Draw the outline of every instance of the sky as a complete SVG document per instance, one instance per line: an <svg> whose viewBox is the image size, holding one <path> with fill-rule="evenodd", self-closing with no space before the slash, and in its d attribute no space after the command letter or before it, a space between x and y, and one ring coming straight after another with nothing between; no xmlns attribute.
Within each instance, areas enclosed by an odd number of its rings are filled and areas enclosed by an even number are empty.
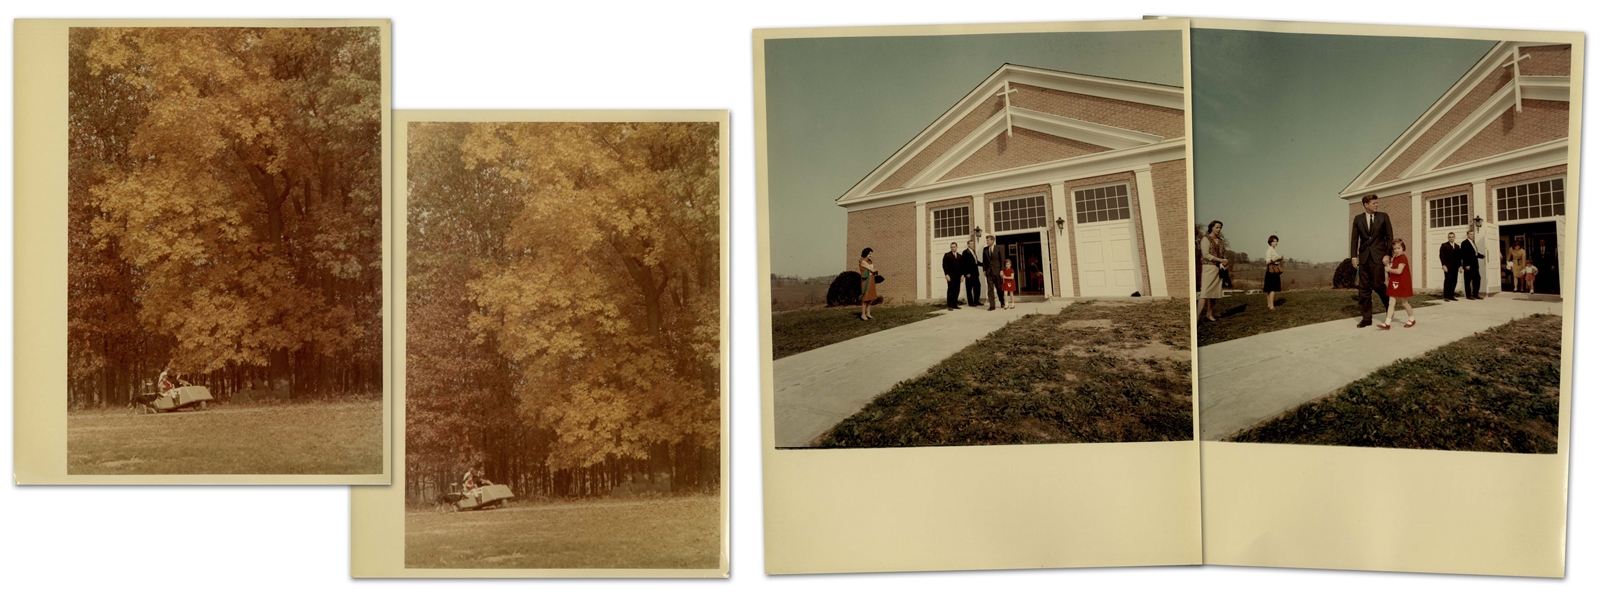
<svg viewBox="0 0 1616 600"><path fill-rule="evenodd" d="M1495 45L1493 41L1274 33L1197 29L1191 33L1194 146L1195 213L1197 225L1220 219L1232 250L1260 256L1269 234L1280 236L1280 252L1288 258L1313 262L1338 262L1347 256L1346 202L1338 194Z"/></svg>
<svg viewBox="0 0 1616 600"><path fill-rule="evenodd" d="M836 274L845 269L846 210L833 204L835 200L909 141L1005 63L1176 86L1183 86L1181 31L1144 31L793 39L765 41L765 67L771 271L779 275L810 277Z"/></svg>

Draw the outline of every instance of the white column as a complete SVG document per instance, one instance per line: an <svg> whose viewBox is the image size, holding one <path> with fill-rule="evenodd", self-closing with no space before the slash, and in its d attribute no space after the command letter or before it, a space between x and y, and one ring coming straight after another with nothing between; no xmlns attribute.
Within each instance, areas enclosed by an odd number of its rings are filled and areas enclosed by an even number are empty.
<svg viewBox="0 0 1616 600"><path fill-rule="evenodd" d="M981 227L983 234L983 239L978 240L978 253L982 250L986 235L992 233L989 217L985 211L985 198L984 194L973 194L971 208L971 220L974 234L974 228Z"/></svg>
<svg viewBox="0 0 1616 600"><path fill-rule="evenodd" d="M1169 296L1160 236L1159 223L1156 211L1151 167L1147 164L1134 168L1135 178L1137 182L1141 224L1143 230L1152 297L1164 297Z"/></svg>
<svg viewBox="0 0 1616 600"><path fill-rule="evenodd" d="M1501 288L1501 273L1502 257L1497 256L1496 240L1489 242L1486 229L1485 225L1476 231L1475 243L1486 257L1480 260L1479 264L1481 276L1480 290L1484 295L1491 292L1491 288L1496 285ZM1473 216L1481 216L1489 223L1497 224L1496 206L1492 204L1485 179L1479 179L1472 182L1471 212ZM1467 226L1474 224L1473 219Z"/></svg>
<svg viewBox="0 0 1616 600"><path fill-rule="evenodd" d="M1069 233L1065 230L1075 225L1067 209L1070 204L1063 179L1050 182L1054 221L1065 220L1065 227L1057 225L1055 238L1052 242L1055 247L1055 255L1060 263L1059 282L1060 296L1064 298L1071 298L1075 296L1074 280L1077 272L1073 260L1069 238Z"/></svg>
<svg viewBox="0 0 1616 600"><path fill-rule="evenodd" d="M929 224L927 220L926 207L923 202L916 201L914 205L916 218L916 300L926 300L930 298L927 288L928 279L926 269L929 252L929 246L927 242Z"/></svg>
<svg viewBox="0 0 1616 600"><path fill-rule="evenodd" d="M1412 191L1410 200L1411 220L1410 238L1406 243L1409 254L1412 286L1416 289L1424 288L1424 278L1426 270L1422 260L1423 255L1425 234L1429 221L1422 218L1420 209L1422 205L1423 197L1419 191Z"/></svg>

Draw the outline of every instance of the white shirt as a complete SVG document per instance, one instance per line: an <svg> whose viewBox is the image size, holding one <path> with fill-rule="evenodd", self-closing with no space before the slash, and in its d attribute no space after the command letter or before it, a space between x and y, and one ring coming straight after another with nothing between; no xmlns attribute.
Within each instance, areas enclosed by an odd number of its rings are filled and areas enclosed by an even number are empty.
<svg viewBox="0 0 1616 600"><path fill-rule="evenodd" d="M1268 246L1265 253L1265 261L1268 263L1273 263L1280 256L1277 250L1277 244Z"/></svg>

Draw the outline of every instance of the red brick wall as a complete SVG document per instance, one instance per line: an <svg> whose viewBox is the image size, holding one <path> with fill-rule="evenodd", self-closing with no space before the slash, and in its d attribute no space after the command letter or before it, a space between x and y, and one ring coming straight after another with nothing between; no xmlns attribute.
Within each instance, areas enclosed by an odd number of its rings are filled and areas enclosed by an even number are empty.
<svg viewBox="0 0 1616 600"><path fill-rule="evenodd" d="M1520 71L1523 76L1566 76L1570 75L1571 49L1570 45L1557 45L1555 46L1544 46L1522 47L1519 52L1523 55L1531 55L1530 59L1525 60L1520 63Z"/></svg>
<svg viewBox="0 0 1616 600"><path fill-rule="evenodd" d="M1511 107L1484 128L1440 164L1437 168L1460 164L1554 140L1567 138L1569 127L1569 102L1527 99L1523 101L1523 112L1517 113Z"/></svg>
<svg viewBox="0 0 1616 600"><path fill-rule="evenodd" d="M1068 215L1072 214L1071 193L1076 189L1120 182L1127 182L1130 190L1130 210L1134 211L1135 233L1141 265L1141 279L1146 289L1140 293L1148 296L1149 280L1148 263L1145 259L1141 221L1138 217L1138 183L1132 170L1124 172L1065 181L1066 197L1061 200L1066 203ZM1074 263L1072 273L1074 280L1074 295L1081 297L1081 277ZM1075 263L1078 255L1075 237L1067 233L1067 243L1070 253ZM1068 216L1068 227L1075 227L1075 218Z"/></svg>
<svg viewBox="0 0 1616 600"><path fill-rule="evenodd" d="M1008 136L1002 132L994 139L939 179L948 180L1090 154L1110 150L1101 146L1055 136L1014 126L1014 136Z"/></svg>
<svg viewBox="0 0 1616 600"><path fill-rule="evenodd" d="M1465 96L1451 109L1439 118L1436 123L1398 156L1372 181L1372 185L1396 179L1406 168L1415 162L1458 125L1463 120L1474 112L1499 89L1510 82L1513 71L1507 67L1500 67L1487 75Z"/></svg>
<svg viewBox="0 0 1616 600"><path fill-rule="evenodd" d="M1163 267L1165 273L1168 295L1177 298L1186 298L1192 295L1191 285L1192 275L1190 271L1193 255L1185 238L1193 240L1193 231L1187 204L1187 193L1186 160L1181 159L1152 164L1152 175Z"/></svg>
<svg viewBox="0 0 1616 600"><path fill-rule="evenodd" d="M872 193L876 193L898 189L977 128L1002 109L1003 103L1000 96L991 96L988 100L979 105L925 148L921 149L918 153L875 188Z"/></svg>
<svg viewBox="0 0 1616 600"><path fill-rule="evenodd" d="M916 299L915 276L916 247L915 210L913 202L885 207L848 212L847 253L847 270L857 271L861 250L867 246L873 249L877 268L885 279L878 287L878 293L888 302L912 302Z"/></svg>
<svg viewBox="0 0 1616 600"><path fill-rule="evenodd" d="M925 247L928 254L934 237L934 230L932 224L932 210L972 203L971 195L957 198L928 202L926 206ZM931 287L934 270L941 270L941 264L932 264L936 262L928 257L924 284L926 297L933 297ZM973 209L969 211L972 228L981 226L981 216ZM940 295L945 290L936 290Z"/></svg>
<svg viewBox="0 0 1616 600"><path fill-rule="evenodd" d="M982 215L984 236L989 233L996 233L991 230L992 201L1014 197L1041 194L1045 200L1046 220L1046 238L1051 241L1055 240L1054 209L1052 205L1052 193L1050 185L1036 185L1019 188L989 192L984 195L984 215ZM1063 268L1054 247L1050 247L1049 260L1045 266L1045 286L1051 296L1060 296L1060 284Z"/></svg>
<svg viewBox="0 0 1616 600"><path fill-rule="evenodd" d="M1147 133L1170 139L1184 136L1185 116L1182 110L1062 91L1025 84L1013 83L1011 87L1017 91L1009 99L1013 106L1050 114Z"/></svg>

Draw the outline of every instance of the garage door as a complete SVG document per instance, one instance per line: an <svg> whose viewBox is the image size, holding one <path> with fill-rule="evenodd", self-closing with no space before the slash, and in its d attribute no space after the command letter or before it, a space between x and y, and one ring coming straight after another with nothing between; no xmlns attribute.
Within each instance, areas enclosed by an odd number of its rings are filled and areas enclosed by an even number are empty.
<svg viewBox="0 0 1616 600"><path fill-rule="evenodd" d="M1079 295L1088 297L1111 296L1129 296L1142 290L1133 220L1129 205L1129 191L1126 183L1076 190L1072 193L1074 218L1073 235L1076 242Z"/></svg>

